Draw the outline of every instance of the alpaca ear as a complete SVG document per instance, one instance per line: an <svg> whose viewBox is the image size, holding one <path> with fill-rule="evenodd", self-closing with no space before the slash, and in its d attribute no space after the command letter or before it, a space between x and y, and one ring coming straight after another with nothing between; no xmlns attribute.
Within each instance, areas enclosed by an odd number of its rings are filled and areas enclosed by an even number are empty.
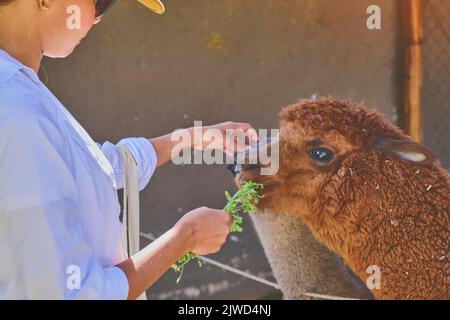
<svg viewBox="0 0 450 320"><path fill-rule="evenodd" d="M432 151L423 145L418 143L411 140L401 140L396 138L386 137L381 137L376 140L375 145L375 149L379 150L386 154L393 155L407 161L423 164L428 164L433 162L437 158Z"/></svg>

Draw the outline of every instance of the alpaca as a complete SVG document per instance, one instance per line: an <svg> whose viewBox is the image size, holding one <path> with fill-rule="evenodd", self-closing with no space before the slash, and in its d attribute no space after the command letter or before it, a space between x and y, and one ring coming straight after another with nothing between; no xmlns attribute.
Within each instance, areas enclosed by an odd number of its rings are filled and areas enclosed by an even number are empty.
<svg viewBox="0 0 450 320"><path fill-rule="evenodd" d="M283 298L288 300L313 299L304 293L311 293L331 295L349 298L372 299L372 295L363 282L347 269L340 258L315 239L311 232L302 222L299 218L287 213L275 213L268 210L261 210L251 215L252 221L270 264L278 284L283 294Z"/></svg>
<svg viewBox="0 0 450 320"><path fill-rule="evenodd" d="M371 287L372 294L378 299L450 299L450 275L449 177L431 151L422 145L413 141L400 130L378 113L347 101L323 98L315 100L303 100L282 110L279 139L280 169L276 175L261 176L257 167L244 165L236 180L238 184L250 180L264 184L264 197L258 205L258 209L276 212L286 212L301 219L319 241L342 258L347 266L364 282L368 279L368 268L376 267L380 272L380 286Z"/></svg>

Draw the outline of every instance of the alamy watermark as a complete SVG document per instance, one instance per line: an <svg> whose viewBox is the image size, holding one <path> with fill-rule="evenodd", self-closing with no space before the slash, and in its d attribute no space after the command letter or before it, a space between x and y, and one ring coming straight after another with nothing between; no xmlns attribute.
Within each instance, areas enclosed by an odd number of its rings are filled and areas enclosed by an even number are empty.
<svg viewBox="0 0 450 320"><path fill-rule="evenodd" d="M366 272L369 276L366 281L367 288L371 290L376 290L374 289L380 290L381 288L381 270L379 266L377 265L371 265L367 267Z"/></svg>
<svg viewBox="0 0 450 320"><path fill-rule="evenodd" d="M369 14L369 16L366 23L368 29L371 30L381 30L381 10L380 6L376 5L370 5L367 9L367 14Z"/></svg>
<svg viewBox="0 0 450 320"><path fill-rule="evenodd" d="M372 4L368 6L366 12L369 16L366 21L366 25L369 30L381 30L381 9L379 5ZM79 6L72 4L67 7L66 13L69 15L66 22L66 25L69 30L77 30L81 29L81 10Z"/></svg>
<svg viewBox="0 0 450 320"><path fill-rule="evenodd" d="M201 121L195 121L193 129L182 129L174 131L171 136L171 140L176 143L171 152L171 160L176 165L189 165L193 164L198 165L202 164L211 165L215 164L222 165L253 165L259 167L261 175L273 175L277 173L279 169L279 146L278 141L279 129L261 129L258 131L259 141L252 141L250 133L242 130L227 129L226 132L216 128L204 128Z"/></svg>
<svg viewBox="0 0 450 320"><path fill-rule="evenodd" d="M71 265L67 267L66 271L67 277L66 282L66 286L68 290L80 290L81 286L81 268L77 265Z"/></svg>
<svg viewBox="0 0 450 320"><path fill-rule="evenodd" d="M80 30L81 28L81 10L79 6L75 5L69 5L66 10L66 13L69 15L66 21L66 27L70 30Z"/></svg>

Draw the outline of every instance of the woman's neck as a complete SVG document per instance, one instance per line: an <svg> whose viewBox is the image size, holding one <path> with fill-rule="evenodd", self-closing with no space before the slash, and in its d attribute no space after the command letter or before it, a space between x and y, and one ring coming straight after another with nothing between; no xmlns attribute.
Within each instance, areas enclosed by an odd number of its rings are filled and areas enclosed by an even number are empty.
<svg viewBox="0 0 450 320"><path fill-rule="evenodd" d="M35 19L31 14L27 14L27 11L20 11L15 8L15 3L5 6L0 6L0 48L7 52L16 59L22 63L38 72L43 55L41 48L39 35L35 26ZM17 12L24 12L20 17Z"/></svg>

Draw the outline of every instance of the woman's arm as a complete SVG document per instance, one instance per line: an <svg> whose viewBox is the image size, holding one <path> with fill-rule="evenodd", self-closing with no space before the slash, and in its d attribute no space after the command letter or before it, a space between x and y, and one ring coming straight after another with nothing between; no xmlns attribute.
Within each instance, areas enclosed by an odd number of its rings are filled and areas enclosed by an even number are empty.
<svg viewBox="0 0 450 320"><path fill-rule="evenodd" d="M250 124L244 123L225 122L219 124L203 127L200 133L203 136L204 131L210 129L216 130L222 135L224 144L222 145L208 145L207 142L202 139L200 145L196 145L197 139L194 139L194 134L200 134L196 128L183 129L191 138L186 140L184 145L180 147L180 143L179 139L172 139L173 135L171 134L166 135L156 138L149 139L156 151L158 160L156 165L159 167L171 160L172 150L176 147L179 149L186 149L193 148L202 149L213 147L225 151L226 143L234 138L227 135L227 131L232 131L236 132L239 131L243 132L252 140L257 140L257 136L256 131L252 128Z"/></svg>
<svg viewBox="0 0 450 320"><path fill-rule="evenodd" d="M176 225L155 241L130 258L116 266L123 270L128 280L129 286L129 292L128 299L135 299L151 286L184 254L188 252L193 252L200 255L204 255L218 252L225 241L230 231L231 216L227 213L220 210L216 210L203 207L192 211L185 215Z"/></svg>
<svg viewBox="0 0 450 320"><path fill-rule="evenodd" d="M135 299L141 295L144 291L155 283L169 268L180 256L189 251L189 236L186 231L174 227L167 232L155 241L130 258L116 266L123 270L128 279L129 285L129 292L128 299Z"/></svg>
<svg viewBox="0 0 450 320"><path fill-rule="evenodd" d="M165 164L171 160L172 149L176 146L175 145L180 143L176 141L172 141L172 134L168 134L163 136L155 138L149 139L149 140L152 144L156 152L157 156L157 167L159 167ZM191 146L192 145L188 144L183 148L190 148ZM188 130L190 129L185 129Z"/></svg>

